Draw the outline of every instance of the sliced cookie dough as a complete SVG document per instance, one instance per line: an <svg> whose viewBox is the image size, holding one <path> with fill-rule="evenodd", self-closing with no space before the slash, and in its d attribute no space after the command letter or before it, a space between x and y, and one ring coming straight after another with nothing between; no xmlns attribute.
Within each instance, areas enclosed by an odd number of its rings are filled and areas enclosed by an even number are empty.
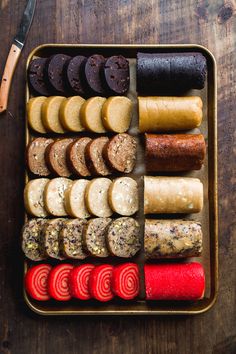
<svg viewBox="0 0 236 354"><path fill-rule="evenodd" d="M68 169L66 156L66 152L69 145L73 142L73 138L65 138L54 142L47 147L45 154L46 160L49 167L52 172L57 175L61 177L69 177L71 174L70 170Z"/></svg>
<svg viewBox="0 0 236 354"><path fill-rule="evenodd" d="M24 253L27 258L33 261L40 261L46 259L47 257L46 252L45 254L44 240L42 231L44 226L46 225L47 221L46 219L38 218L34 219L32 219L25 223L25 224L22 230L22 249Z"/></svg>
<svg viewBox="0 0 236 354"><path fill-rule="evenodd" d="M86 147L92 140L92 139L88 137L84 137L78 139L69 145L67 149L67 161L70 168L73 172L73 173L82 177L86 177L91 175L91 174L87 166L85 158L85 151Z"/></svg>
<svg viewBox="0 0 236 354"><path fill-rule="evenodd" d="M108 88L109 93L117 95L123 95L128 92L130 81L129 63L127 59L121 55L116 55L108 58L105 63L103 69L105 81Z"/></svg>
<svg viewBox="0 0 236 354"><path fill-rule="evenodd" d="M95 175L106 176L110 174L111 174L111 169L107 165L103 157L103 152L104 146L108 143L109 139L109 138L104 136L92 140L86 147L85 151L85 155L86 161L90 171Z"/></svg>
<svg viewBox="0 0 236 354"><path fill-rule="evenodd" d="M87 256L82 247L83 239L82 234L83 236L83 229L85 226L87 222L86 220L78 219L72 219L74 220L69 220L65 222L63 228L61 229L60 236L60 242L62 251L65 257L75 259L79 259L81 260L86 258Z"/></svg>
<svg viewBox="0 0 236 354"><path fill-rule="evenodd" d="M30 89L34 95L50 96L50 89L46 82L45 83L44 74L47 61L47 58L36 58L30 62L28 70L28 79L30 87Z"/></svg>
<svg viewBox="0 0 236 354"><path fill-rule="evenodd" d="M57 218L56 219L52 219L48 221L48 222L45 226L43 231L44 237L45 250L48 257L54 258L60 260L66 259L65 258L62 253L61 249L60 238L60 233L65 224L66 220L67 219Z"/></svg>
<svg viewBox="0 0 236 354"><path fill-rule="evenodd" d="M138 223L135 219L128 217L123 217L115 220L108 226L106 237L109 250L114 256L125 258L130 258L136 255L136 253L140 250L141 246L141 242L140 227Z"/></svg>
<svg viewBox="0 0 236 354"><path fill-rule="evenodd" d="M26 154L27 164L30 171L31 172L36 175L43 176L47 176L51 173L47 166L45 158L45 151L48 145L54 142L54 140L49 138L39 137L30 142L27 148Z"/></svg>
<svg viewBox="0 0 236 354"><path fill-rule="evenodd" d="M65 133L65 130L60 121L59 117L59 113L60 107L62 103L67 98L60 96L51 96L53 97L49 97L43 102L41 111L42 115L42 121L44 126L45 126L48 131L56 133L61 134Z"/></svg>
<svg viewBox="0 0 236 354"><path fill-rule="evenodd" d="M86 188L90 182L89 180L84 179L81 179L73 181L69 188L65 191L65 207L67 212L71 217L82 218L87 218L91 215L87 209L85 202L85 192Z"/></svg>
<svg viewBox="0 0 236 354"><path fill-rule="evenodd" d="M83 126L88 130L95 133L102 133L106 132L106 130L102 122L102 107L104 103L107 100L103 97L97 96L96 97L92 97L85 101L81 108L80 115L81 113L81 121Z"/></svg>
<svg viewBox="0 0 236 354"><path fill-rule="evenodd" d="M113 211L121 215L128 216L132 215L138 211L139 204L138 195L138 189L137 182L133 179L129 177L120 177L113 181L109 189L109 203Z"/></svg>
<svg viewBox="0 0 236 354"><path fill-rule="evenodd" d="M101 217L107 217L111 216L113 212L109 205L108 198L108 191L111 184L112 183L110 179L106 178L96 178L91 181L90 182L86 188L85 195L85 199L86 205L90 213L96 216Z"/></svg>
<svg viewBox="0 0 236 354"><path fill-rule="evenodd" d="M59 115L60 121L64 128L67 130L74 132L80 132L84 130L84 128L82 125L80 117L80 111L82 106L85 101L82 97L78 96L74 96L68 98L62 102L60 106Z"/></svg>
<svg viewBox="0 0 236 354"><path fill-rule="evenodd" d="M45 206L44 199L44 191L47 184L50 180L46 178L40 178L32 180L26 184L24 191L24 202L27 213L37 217L45 217L49 214L48 213Z"/></svg>
<svg viewBox="0 0 236 354"><path fill-rule="evenodd" d="M69 188L72 183L71 179L60 177L52 179L48 182L45 188L44 193L44 198L45 206L48 212L49 213L54 216L66 216L67 214L66 210L65 209L65 191Z"/></svg>
<svg viewBox="0 0 236 354"><path fill-rule="evenodd" d="M89 254L95 257L107 257L109 256L109 252L106 245L106 230L109 224L111 223L112 219L108 218L96 218L88 221L88 222L84 229L83 236L84 244Z"/></svg>
<svg viewBox="0 0 236 354"><path fill-rule="evenodd" d="M64 73L64 69L66 62L71 58L67 55L63 54L57 54L50 57L47 62L45 70L45 76L51 87L53 92L56 94L62 94L62 95L66 94L66 89L64 77L63 78Z"/></svg>
<svg viewBox="0 0 236 354"><path fill-rule="evenodd" d="M102 78L101 76L103 67L105 62L105 58L101 55L96 54L91 56L90 56L87 60L84 67L84 73L85 79L87 86L88 91L93 95L105 95L106 93L102 83Z"/></svg>
<svg viewBox="0 0 236 354"><path fill-rule="evenodd" d="M27 108L26 106L27 113L27 117L29 125L33 130L41 134L46 134L47 130L44 125L42 119L42 113L41 115L42 107L43 103L47 100L47 97L41 96L37 97L35 97L30 99L27 103Z"/></svg>
<svg viewBox="0 0 236 354"><path fill-rule="evenodd" d="M106 160L112 168L120 172L126 173L130 173L133 169L135 165L136 160L137 142L135 138L128 134L124 133L122 134L118 134L111 139L105 146L103 151L103 155Z"/></svg>
<svg viewBox="0 0 236 354"><path fill-rule="evenodd" d="M82 72L84 68L87 58L81 55L79 55L72 58L67 61L65 71L65 75L67 83L67 85L70 91L74 94L84 96L85 94L85 89L82 76Z"/></svg>
<svg viewBox="0 0 236 354"><path fill-rule="evenodd" d="M132 115L132 102L129 98L122 96L117 96L113 97L109 97L103 105L102 110L102 121L105 128L110 131L118 133L122 133L126 132L129 128L131 123Z"/></svg>

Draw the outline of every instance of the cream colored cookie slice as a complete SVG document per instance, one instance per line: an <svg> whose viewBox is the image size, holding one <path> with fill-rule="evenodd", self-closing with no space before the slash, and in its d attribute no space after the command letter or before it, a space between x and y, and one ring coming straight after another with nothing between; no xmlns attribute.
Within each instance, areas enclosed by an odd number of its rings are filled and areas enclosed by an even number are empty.
<svg viewBox="0 0 236 354"><path fill-rule="evenodd" d="M62 125L59 118L59 112L62 102L66 100L66 98L61 96L53 96L48 98L43 102L42 107L42 121L44 126L50 131L56 133L65 133L65 130Z"/></svg>
<svg viewBox="0 0 236 354"><path fill-rule="evenodd" d="M132 215L138 211L138 203L139 205L138 196L138 189L137 182L133 179L129 177L120 177L113 181L110 186L108 195L109 199L109 203L113 211L119 214L124 216L128 216Z"/></svg>
<svg viewBox="0 0 236 354"><path fill-rule="evenodd" d="M45 178L40 178L32 180L26 184L24 191L24 202L26 210L28 213L37 217L46 217L48 214L44 204L44 193L45 187L49 181L49 179Z"/></svg>
<svg viewBox="0 0 236 354"><path fill-rule="evenodd" d="M102 110L102 120L104 127L108 130L119 133L125 133L129 128L131 123L132 115L132 102L129 98L122 96L116 96L114 97L109 97L103 105Z"/></svg>
<svg viewBox="0 0 236 354"><path fill-rule="evenodd" d="M97 178L90 181L90 182L86 188L85 195L85 199L86 205L90 213L96 216L101 217L107 217L111 216L113 212L109 205L108 198L108 191L111 184L112 183L110 179L106 178Z"/></svg>
<svg viewBox="0 0 236 354"><path fill-rule="evenodd" d="M37 132L43 134L47 133L47 131L42 121L41 111L43 103L47 100L47 97L41 96L37 97L35 97L30 99L27 104L27 116L28 122L31 128Z"/></svg>
<svg viewBox="0 0 236 354"><path fill-rule="evenodd" d="M85 101L82 97L78 96L72 96L74 97L70 97L63 101L60 107L59 115L60 121L63 127L68 130L74 132L80 132L84 130L84 128L81 122L80 117L80 113L81 107Z"/></svg>
<svg viewBox="0 0 236 354"><path fill-rule="evenodd" d="M67 214L66 210L65 209L65 193L67 189L71 186L72 182L71 180L67 178L59 177L60 178L55 178L51 180L47 184L44 191L44 200L45 206L47 210L51 215L56 216L66 216Z"/></svg>
<svg viewBox="0 0 236 354"><path fill-rule="evenodd" d="M90 98L82 105L80 113L81 113L81 121L83 126L90 131L97 133L102 133L106 132L106 130L102 122L102 107L104 103L106 100L106 98L97 96L96 97L92 97Z"/></svg>
<svg viewBox="0 0 236 354"><path fill-rule="evenodd" d="M85 202L85 192L86 188L90 182L91 181L89 181L85 179L78 179L80 180L73 181L73 182L70 187L66 190L65 195L65 208L67 212L71 217L80 218L87 218L91 215L87 209Z"/></svg>

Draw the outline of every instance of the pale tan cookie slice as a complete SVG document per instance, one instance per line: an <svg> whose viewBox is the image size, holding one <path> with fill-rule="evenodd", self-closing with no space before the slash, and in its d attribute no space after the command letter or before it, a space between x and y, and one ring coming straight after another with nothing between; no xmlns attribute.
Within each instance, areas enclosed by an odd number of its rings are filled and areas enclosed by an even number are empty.
<svg viewBox="0 0 236 354"><path fill-rule="evenodd" d="M50 180L47 178L40 178L32 180L26 184L24 191L24 202L27 213L28 213L37 217L45 217L48 215L44 202L44 193L45 187Z"/></svg>
<svg viewBox="0 0 236 354"><path fill-rule="evenodd" d="M85 195L85 199L86 205L90 213L96 216L101 217L107 217L111 216L113 212L109 205L108 198L108 191L111 184L112 183L110 179L106 178L96 178L91 181L90 182L86 188Z"/></svg>
<svg viewBox="0 0 236 354"><path fill-rule="evenodd" d="M62 103L67 98L60 96L54 96L47 98L42 105L42 120L43 124L46 128L47 129L52 132L61 134L65 133L65 130L62 125L59 118L59 113L60 107Z"/></svg>
<svg viewBox="0 0 236 354"><path fill-rule="evenodd" d="M95 133L102 133L106 132L106 130L102 122L102 107L104 103L106 100L106 98L98 96L89 98L82 106L80 112L81 116L81 121L84 127L90 131L94 132Z"/></svg>
<svg viewBox="0 0 236 354"><path fill-rule="evenodd" d="M51 215L56 216L66 216L67 214L64 203L65 201L65 191L69 188L72 183L71 179L60 177L52 179L48 182L45 188L44 193L44 198L45 206L47 210Z"/></svg>
<svg viewBox="0 0 236 354"><path fill-rule="evenodd" d="M42 118L41 111L43 103L47 100L47 97L41 96L37 97L35 97L30 99L27 103L27 116L28 122L31 128L37 132L43 134L47 133L47 131L43 123Z"/></svg>
<svg viewBox="0 0 236 354"><path fill-rule="evenodd" d="M104 127L108 130L118 133L122 133L126 132L129 128L131 123L132 115L132 101L128 98L124 96L114 96L107 99L103 105L102 110L102 120Z"/></svg>
<svg viewBox="0 0 236 354"><path fill-rule="evenodd" d="M78 179L80 180L73 181L73 182L70 186L65 192L65 208L68 214L72 217L80 218L85 219L83 218L87 218L91 215L87 209L85 202L85 192L86 188L90 182L89 180L83 179Z"/></svg>
<svg viewBox="0 0 236 354"><path fill-rule="evenodd" d="M80 113L81 107L85 101L86 100L79 96L72 96L74 97L70 97L63 101L60 107L59 115L60 121L63 127L68 130L74 132L80 132L84 130L84 128L81 122L80 117Z"/></svg>
<svg viewBox="0 0 236 354"><path fill-rule="evenodd" d="M120 177L113 181L109 189L108 198L109 196L109 203L113 211L121 215L128 216L132 215L138 211L138 189L137 182L133 179L129 177Z"/></svg>

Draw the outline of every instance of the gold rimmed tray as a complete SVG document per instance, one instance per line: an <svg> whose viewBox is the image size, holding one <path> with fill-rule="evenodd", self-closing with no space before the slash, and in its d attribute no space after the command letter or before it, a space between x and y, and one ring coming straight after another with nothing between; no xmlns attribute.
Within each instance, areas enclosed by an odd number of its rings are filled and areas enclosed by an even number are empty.
<svg viewBox="0 0 236 354"><path fill-rule="evenodd" d="M143 206L143 178L145 171L142 137L138 130L137 96L136 89L136 56L138 51L149 52L200 52L207 58L207 81L204 90L191 90L186 95L199 95L203 101L203 121L199 129L192 130L195 132L200 132L204 135L207 145L207 154L204 166L200 171L194 171L180 175L200 178L204 186L204 207L201 213L187 216L186 218L201 221L203 230L203 252L201 258L191 258L186 261L197 261L203 264L206 276L206 289L204 299L195 302L179 301L145 301L143 287L143 273L141 277L142 289L139 299L134 301L113 300L107 303L99 303L95 301L86 301L72 300L68 302L58 302L51 300L47 302L39 302L30 298L24 290L24 298L29 307L35 312L42 315L161 315L196 314L204 312L211 308L215 302L218 290L218 212L217 207L218 203L217 196L217 85L216 63L212 54L204 47L193 44L163 45L129 45L55 44L45 44L34 49L30 54L27 61L26 70L27 71L29 63L34 57L46 57L58 53L63 53L73 56L81 54L87 56L94 54L101 54L106 57L117 54L124 55L130 61L131 83L128 96L134 103L134 114L130 131L138 140L138 156L136 168L131 175L137 180L139 186L140 208L137 218L140 222L142 231L144 223ZM91 259L82 262L105 263L115 264L120 263L118 259L109 258L102 261ZM26 145L36 134L30 130L26 120ZM132 261L139 263L142 274L144 259L142 252ZM26 104L30 97L29 89L26 74ZM25 259L24 268L24 274L32 263ZM26 182L31 178L26 172ZM52 265L57 263L51 261Z"/></svg>

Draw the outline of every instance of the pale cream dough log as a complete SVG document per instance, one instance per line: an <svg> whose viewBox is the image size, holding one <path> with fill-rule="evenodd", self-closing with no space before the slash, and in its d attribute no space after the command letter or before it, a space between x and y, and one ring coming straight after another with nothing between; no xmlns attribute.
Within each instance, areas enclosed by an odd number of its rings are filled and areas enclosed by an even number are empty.
<svg viewBox="0 0 236 354"><path fill-rule="evenodd" d="M203 206L203 185L200 180L196 178L184 177L157 177L145 176L144 179L144 214L185 213L195 213L200 212Z"/></svg>

